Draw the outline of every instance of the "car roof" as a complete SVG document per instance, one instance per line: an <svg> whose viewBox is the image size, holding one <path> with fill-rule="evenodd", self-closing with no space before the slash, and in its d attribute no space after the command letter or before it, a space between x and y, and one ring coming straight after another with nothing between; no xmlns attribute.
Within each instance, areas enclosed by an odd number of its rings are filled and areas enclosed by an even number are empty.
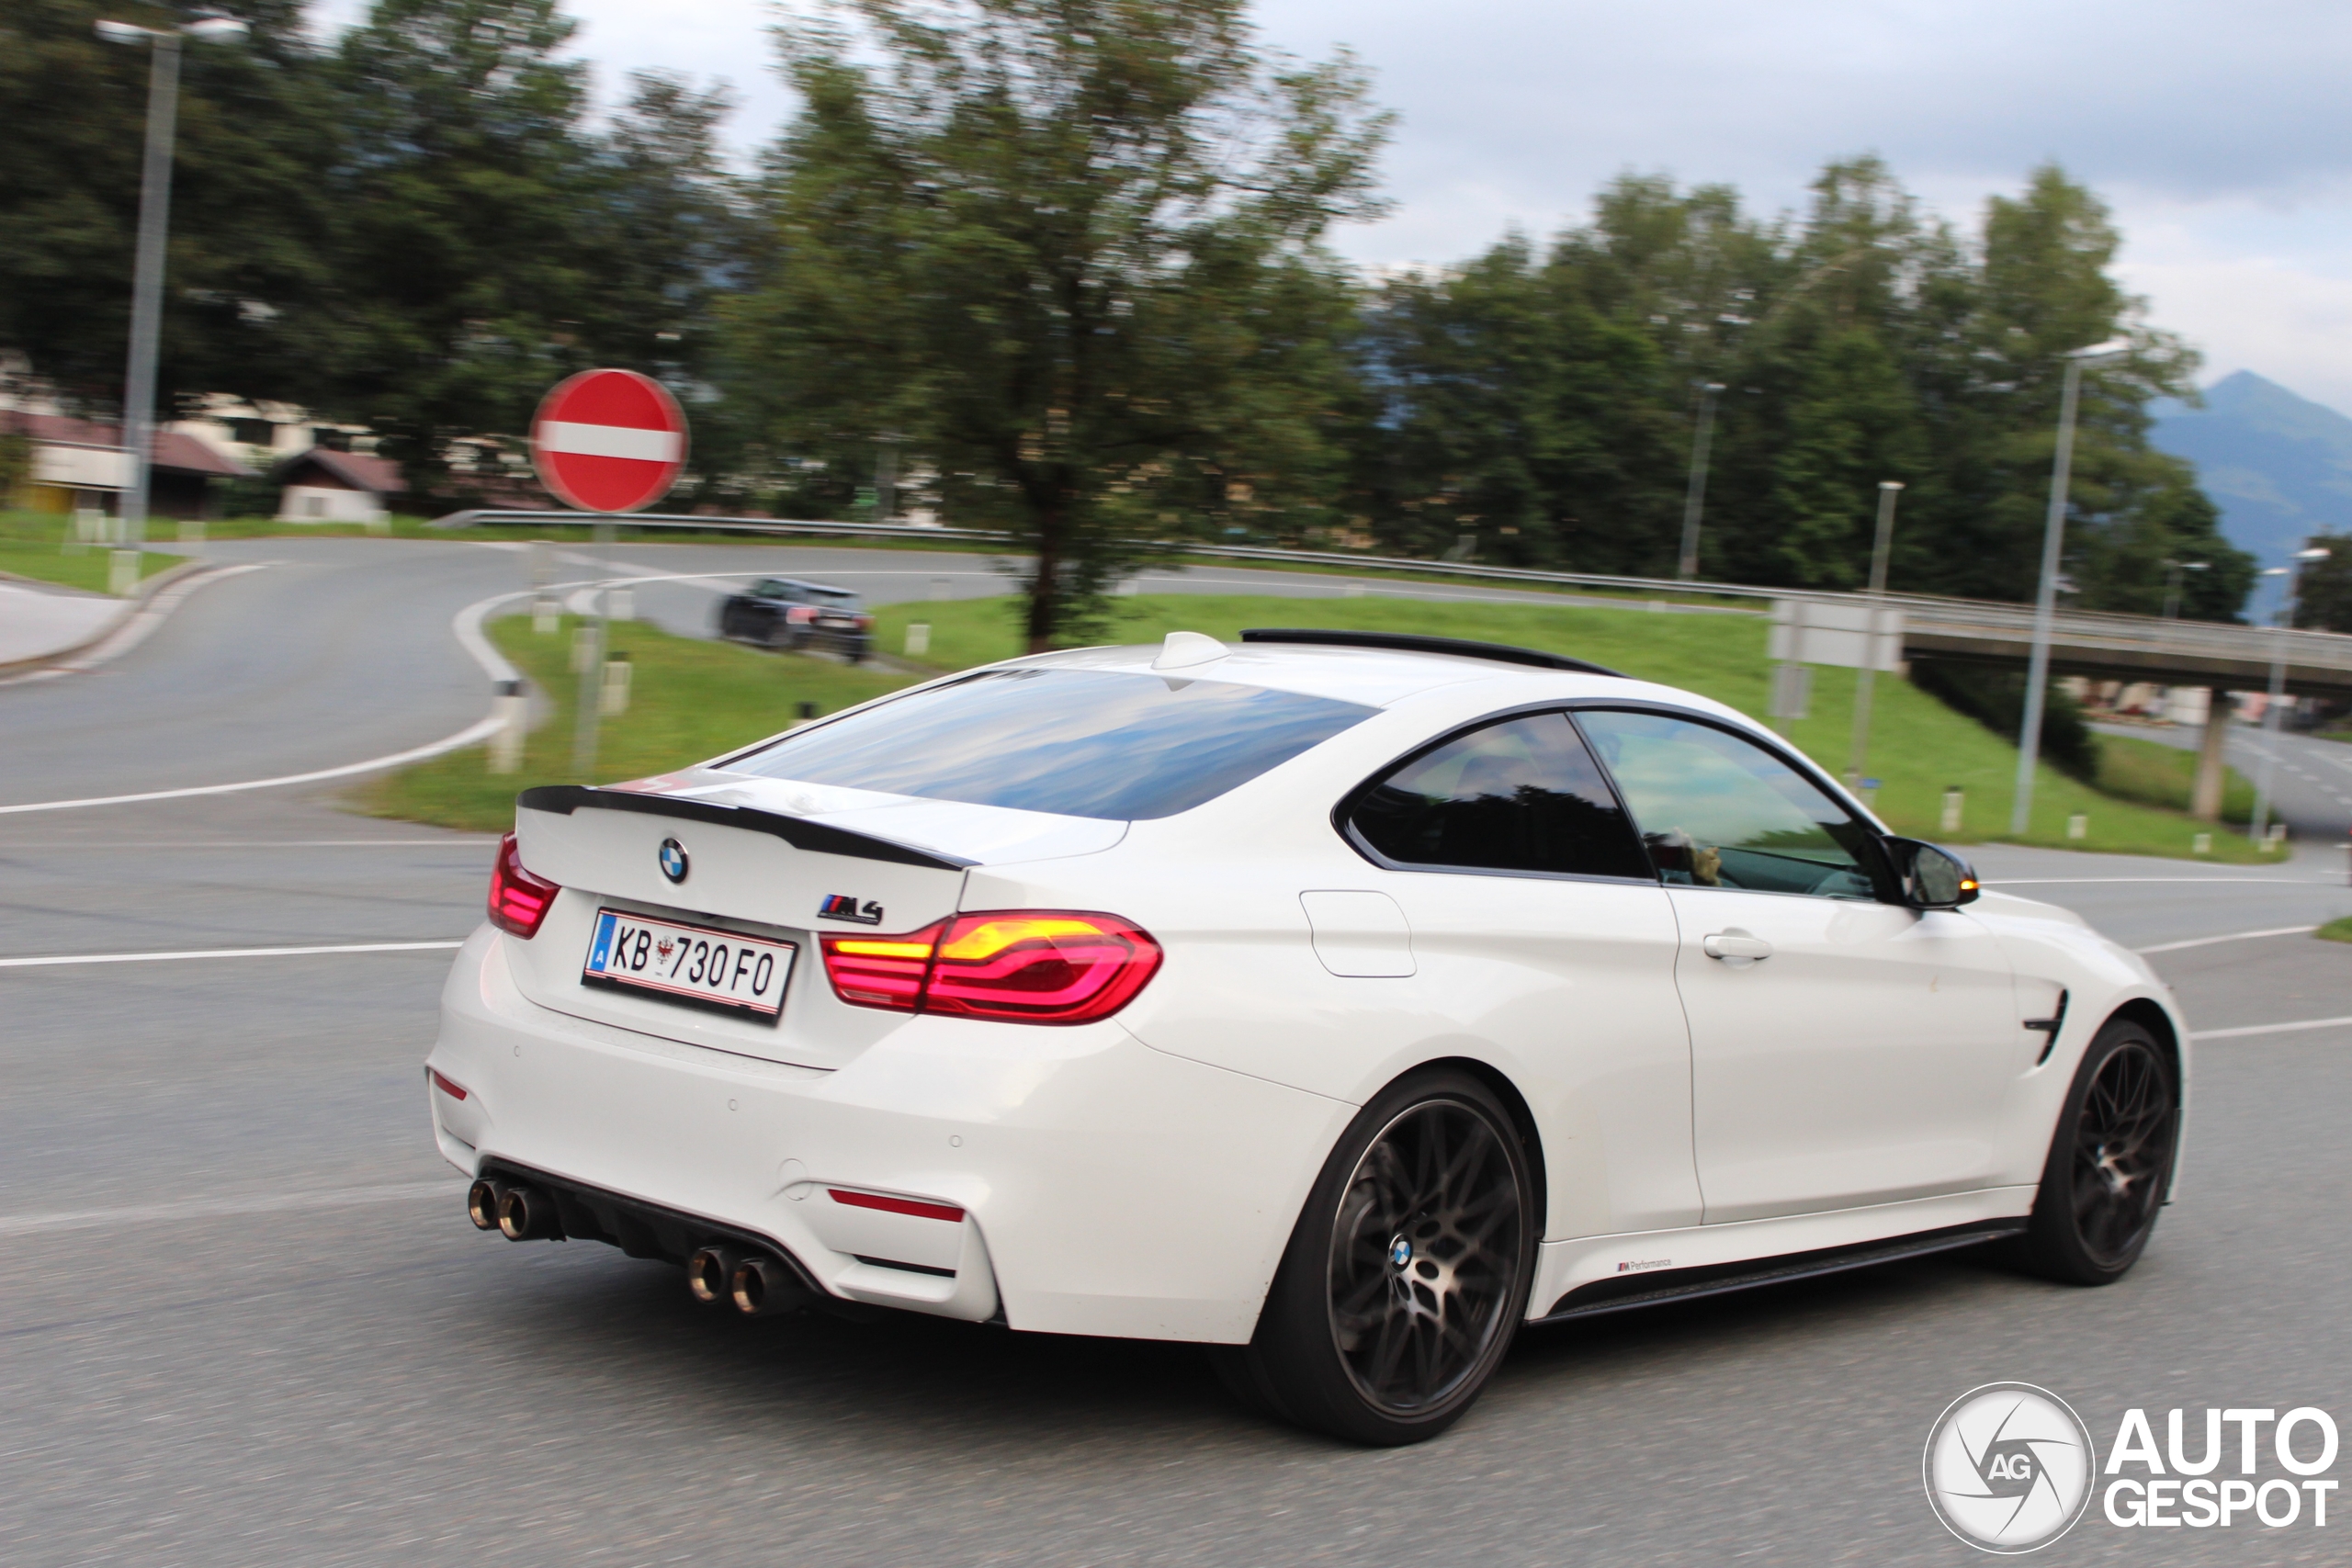
<svg viewBox="0 0 2352 1568"><path fill-rule="evenodd" d="M1668 701L1735 716L1733 710L1693 694L1620 675L1537 667L1494 658L1420 648L1363 648L1324 644L1252 642L1222 644L1223 653L1194 648L1210 656L1175 665L1163 661L1168 644L1102 647L1058 651L1004 661L1002 668L1062 668L1150 674L1165 678L1226 681L1385 708L1428 694L1452 690L1473 705L1484 698L1498 708L1518 702L1620 697L1634 700Z"/></svg>

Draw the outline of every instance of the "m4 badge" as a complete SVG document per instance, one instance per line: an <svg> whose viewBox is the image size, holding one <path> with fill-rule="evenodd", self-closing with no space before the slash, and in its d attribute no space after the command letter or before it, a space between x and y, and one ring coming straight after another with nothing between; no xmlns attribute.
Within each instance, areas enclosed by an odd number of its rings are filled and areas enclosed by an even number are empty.
<svg viewBox="0 0 2352 1568"><path fill-rule="evenodd" d="M854 897L843 895L829 895L822 899L818 914L820 919L851 921L877 927L884 919L884 907L876 901L866 901L862 906Z"/></svg>

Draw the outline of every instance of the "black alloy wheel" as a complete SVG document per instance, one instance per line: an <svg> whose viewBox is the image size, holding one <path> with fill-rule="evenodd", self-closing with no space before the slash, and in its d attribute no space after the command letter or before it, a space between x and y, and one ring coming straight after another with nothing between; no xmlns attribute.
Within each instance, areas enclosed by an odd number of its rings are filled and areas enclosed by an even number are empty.
<svg viewBox="0 0 2352 1568"><path fill-rule="evenodd" d="M2177 1143L2179 1099L2173 1057L2142 1025L2118 1019L2105 1025L2085 1054L2060 1117L2022 1252L2031 1271L2063 1282L2088 1285L2109 1284L2129 1271L2146 1247L2169 1187Z"/></svg>
<svg viewBox="0 0 2352 1568"><path fill-rule="evenodd" d="M1247 1403L1294 1423L1352 1441L1386 1446L1422 1441L1445 1430L1470 1406L1506 1353L1522 1316L1532 1279L1537 1226L1529 1153L1512 1117L1486 1085L1465 1073L1440 1071L1402 1081L1366 1107L1339 1143L1309 1197L1250 1346L1216 1351L1220 1374Z"/></svg>

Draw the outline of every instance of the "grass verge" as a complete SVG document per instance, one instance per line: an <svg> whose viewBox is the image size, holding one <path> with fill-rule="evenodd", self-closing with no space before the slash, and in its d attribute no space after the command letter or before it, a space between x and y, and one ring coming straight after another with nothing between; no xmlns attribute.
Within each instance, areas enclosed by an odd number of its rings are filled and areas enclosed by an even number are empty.
<svg viewBox="0 0 2352 1568"><path fill-rule="evenodd" d="M73 519L49 513L13 512L0 514L0 572L101 592L107 591L110 552L103 547L83 547L69 553L66 547L74 532ZM142 551L141 562L142 579L183 563L179 556Z"/></svg>
<svg viewBox="0 0 2352 1568"><path fill-rule="evenodd" d="M1639 613L1595 606L1427 603L1373 598L1306 601L1190 594L1122 599L1119 641L1156 641L1170 629L1191 629L1235 641L1245 626L1283 625L1417 632L1546 648L1709 695L1760 716L1767 697L1766 626L1757 618ZM910 682L912 676L672 636L634 624L615 628L615 647L635 664L630 713L605 723L594 779L606 781L661 773L782 729L803 701L829 712ZM1868 768L1879 780L1875 806L1896 830L1951 841L2004 840L2017 753L1997 737L1899 679L1877 682ZM526 675L546 705L518 775L490 775L482 748L456 752L375 782L358 793L357 807L373 814L486 831L510 824L514 794L535 783L585 782L571 769L575 679L567 669L571 621L558 635L535 635L519 616L492 623L490 635ZM2209 834L2209 860L2236 863L2274 860L2233 834L2214 831L2165 807L2119 799L2045 767L2039 777L2029 845L2188 858L2197 834ZM909 624L930 626L926 668L945 671L1012 656L1020 650L1004 598L877 606L877 648L902 649ZM1810 716L1790 727L1792 740L1832 772L1843 772L1852 727L1853 671L1816 669ZM2170 762L2139 757L2132 741L2119 750L2138 786L2156 791ZM1946 789L1962 791L1961 829L1947 833L1940 821ZM2070 839L2068 819L2080 814L2087 831Z"/></svg>
<svg viewBox="0 0 2352 1568"><path fill-rule="evenodd" d="M2125 800L2186 813L2191 804L2197 753L2138 738L2098 735L2095 737L2099 760L2096 784L2102 793ZM2244 825L2252 821L2256 792L2253 784L2235 769L2224 769L2223 822Z"/></svg>
<svg viewBox="0 0 2352 1568"><path fill-rule="evenodd" d="M534 784L616 781L655 774L706 759L785 728L805 702L828 714L910 682L909 676L803 656L769 653L733 645L674 637L643 624L616 624L612 629L613 649L629 654L633 668L629 711L601 720L596 766L585 775L571 766L578 679L569 670L569 652L577 623L566 616L556 634L535 634L527 616L493 621L487 629L492 640L523 672L544 709L528 739L519 773L491 774L486 747L465 748L372 781L352 793L351 804L367 814L480 831L503 831L513 825L514 795Z"/></svg>
<svg viewBox="0 0 2352 1568"><path fill-rule="evenodd" d="M2330 921L2318 927L2312 934L2323 940L2343 942L2352 942L2352 917L2344 917Z"/></svg>

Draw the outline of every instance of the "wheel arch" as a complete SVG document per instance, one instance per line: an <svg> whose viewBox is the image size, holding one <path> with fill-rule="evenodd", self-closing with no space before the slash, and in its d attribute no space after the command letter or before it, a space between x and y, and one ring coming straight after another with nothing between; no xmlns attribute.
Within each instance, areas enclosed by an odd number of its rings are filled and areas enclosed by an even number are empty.
<svg viewBox="0 0 2352 1568"><path fill-rule="evenodd" d="M1541 1133L1532 1107L1508 1074L1489 1063L1472 1056L1436 1057L1420 1063L1380 1088L1375 1093L1385 1093L1394 1084L1423 1073L1449 1069L1460 1071L1478 1080L1497 1096L1511 1117L1522 1148L1525 1153L1534 1190L1534 1234L1539 1240L1546 1234L1548 1223L1548 1175Z"/></svg>
<svg viewBox="0 0 2352 1568"><path fill-rule="evenodd" d="M2170 1013L2154 998L2145 996L2130 998L2115 1008L2101 1027L2117 1021L2128 1021L2146 1029L2165 1052L2174 1069L2175 1108L2175 1148L2171 1168L2167 1175L2165 1203L2172 1202L2178 1190L2188 1127L2188 1059L2184 1043Z"/></svg>

